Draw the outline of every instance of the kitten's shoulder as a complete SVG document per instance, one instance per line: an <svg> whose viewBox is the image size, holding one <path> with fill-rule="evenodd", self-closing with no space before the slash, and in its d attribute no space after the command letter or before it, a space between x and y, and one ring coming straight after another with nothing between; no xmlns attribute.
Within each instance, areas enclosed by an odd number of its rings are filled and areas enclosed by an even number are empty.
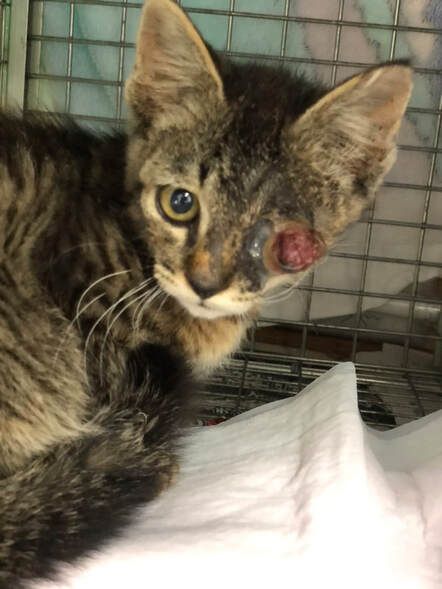
<svg viewBox="0 0 442 589"><path fill-rule="evenodd" d="M61 166L80 169L90 167L92 160L112 163L111 169L115 168L122 169L124 165L126 138L124 134L118 132L100 133L77 124L71 117L64 115L54 115L34 113L15 113L0 111L0 162L5 164L12 177L19 177L23 157L29 158L38 174L45 162L52 161L57 168Z"/></svg>
<svg viewBox="0 0 442 589"><path fill-rule="evenodd" d="M69 149L75 149L80 152L92 147L124 140L124 135L116 131L112 131L100 133L92 129L81 126L69 115L59 115L55 114L27 112L21 113L5 111L0 111L0 136L3 143L25 144L29 147L39 148L44 152L59 149L62 144Z"/></svg>

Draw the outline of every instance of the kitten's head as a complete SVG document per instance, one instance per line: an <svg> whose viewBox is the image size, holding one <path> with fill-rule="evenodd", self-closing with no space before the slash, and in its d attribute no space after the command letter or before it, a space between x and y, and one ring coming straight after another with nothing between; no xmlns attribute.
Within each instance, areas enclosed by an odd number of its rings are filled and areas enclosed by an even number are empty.
<svg viewBox="0 0 442 589"><path fill-rule="evenodd" d="M136 65L126 87L127 99L135 114L136 124L129 146L128 182L139 187L141 209L145 218L158 283L194 316L206 318L246 314L255 309L270 290L287 281L298 283L313 264L320 260L344 229L359 217L396 157L394 140L411 91L411 69L403 65L384 65L352 78L328 93L279 69L221 63L214 58L185 14L170 0L148 0L143 12L138 39Z"/></svg>

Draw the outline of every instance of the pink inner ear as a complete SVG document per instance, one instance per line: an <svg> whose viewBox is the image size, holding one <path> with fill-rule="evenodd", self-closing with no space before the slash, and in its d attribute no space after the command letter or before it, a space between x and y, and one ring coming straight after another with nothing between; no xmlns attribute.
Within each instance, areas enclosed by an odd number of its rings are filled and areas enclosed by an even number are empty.
<svg viewBox="0 0 442 589"><path fill-rule="evenodd" d="M312 265L316 261L324 254L324 245L318 234L313 230L300 224L296 224L276 234L272 249L279 264L283 270L296 272L301 271Z"/></svg>

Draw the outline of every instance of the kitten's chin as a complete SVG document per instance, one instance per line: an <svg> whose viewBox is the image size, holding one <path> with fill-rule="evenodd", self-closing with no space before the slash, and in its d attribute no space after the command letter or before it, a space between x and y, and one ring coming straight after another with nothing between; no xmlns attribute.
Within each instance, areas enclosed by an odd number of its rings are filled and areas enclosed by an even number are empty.
<svg viewBox="0 0 442 589"><path fill-rule="evenodd" d="M178 302L187 310L189 314L196 318L212 320L232 315L232 313L230 313L198 304L190 304L183 301Z"/></svg>
<svg viewBox="0 0 442 589"><path fill-rule="evenodd" d="M236 316L245 316L250 309L250 305L238 304L232 303L231 307L227 308L215 306L209 302L199 303L190 303L190 302L178 299L178 301L193 317L201 319L214 320L221 318Z"/></svg>

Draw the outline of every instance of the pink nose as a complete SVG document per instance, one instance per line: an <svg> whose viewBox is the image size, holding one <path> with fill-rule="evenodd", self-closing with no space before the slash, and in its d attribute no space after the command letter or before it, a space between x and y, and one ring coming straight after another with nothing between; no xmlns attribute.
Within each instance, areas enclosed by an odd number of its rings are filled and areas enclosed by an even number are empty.
<svg viewBox="0 0 442 589"><path fill-rule="evenodd" d="M266 248L266 264L271 271L279 273L284 272L298 272L306 269L319 259L325 253L325 246L319 234L309 227L301 223L293 222L285 226L270 238L269 242Z"/></svg>

